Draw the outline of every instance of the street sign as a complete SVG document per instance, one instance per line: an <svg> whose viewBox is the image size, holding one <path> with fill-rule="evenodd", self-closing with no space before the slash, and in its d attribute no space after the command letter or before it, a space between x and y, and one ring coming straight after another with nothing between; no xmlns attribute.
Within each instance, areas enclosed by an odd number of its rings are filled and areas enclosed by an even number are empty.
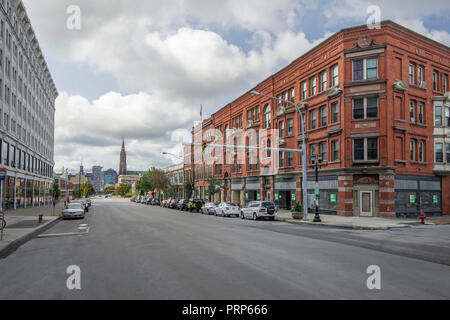
<svg viewBox="0 0 450 320"><path fill-rule="evenodd" d="M7 169L5 168L0 168L0 181L2 181L6 179L6 177Z"/></svg>

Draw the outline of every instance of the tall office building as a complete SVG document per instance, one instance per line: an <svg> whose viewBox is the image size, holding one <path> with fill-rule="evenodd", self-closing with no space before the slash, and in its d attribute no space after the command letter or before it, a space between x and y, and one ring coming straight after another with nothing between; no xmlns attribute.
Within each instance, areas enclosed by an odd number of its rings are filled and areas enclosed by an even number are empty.
<svg viewBox="0 0 450 320"><path fill-rule="evenodd" d="M93 184L95 191L99 191L103 189L104 184L103 183L103 173L102 169L104 169L100 166L94 166L92 167L93 179Z"/></svg>
<svg viewBox="0 0 450 320"><path fill-rule="evenodd" d="M3 198L2 208L7 210L22 207L50 204L52 200L51 192L53 180L54 152L55 103L58 93L22 1L0 0L0 155L0 166L7 169L7 176L2 188Z"/></svg>

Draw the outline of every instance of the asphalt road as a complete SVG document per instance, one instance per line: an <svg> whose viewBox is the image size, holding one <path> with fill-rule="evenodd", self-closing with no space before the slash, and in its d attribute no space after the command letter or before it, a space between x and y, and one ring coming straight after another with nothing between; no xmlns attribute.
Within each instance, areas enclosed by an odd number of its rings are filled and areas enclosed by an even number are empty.
<svg viewBox="0 0 450 320"><path fill-rule="evenodd" d="M450 299L450 226L426 227L388 231L355 231L293 225L281 222L255 221L202 215L143 205L115 199L95 199L88 215L84 220L62 221L44 233L62 236L34 238L8 257L0 261L0 299L234 299ZM368 276L367 267L375 264L381 269L381 290L368 290L366 283ZM81 273L81 290L69 290L65 284L69 276L66 272L69 265L79 266ZM88 224L89 233L81 236L69 234L78 231L79 224Z"/></svg>

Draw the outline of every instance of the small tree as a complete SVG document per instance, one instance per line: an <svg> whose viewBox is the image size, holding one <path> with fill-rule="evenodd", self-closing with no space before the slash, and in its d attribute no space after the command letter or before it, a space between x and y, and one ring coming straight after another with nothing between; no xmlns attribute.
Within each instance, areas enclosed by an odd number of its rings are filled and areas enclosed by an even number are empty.
<svg viewBox="0 0 450 320"><path fill-rule="evenodd" d="M59 189L59 184L57 179L54 179L53 190L53 195L55 200L58 200L61 194L60 187Z"/></svg>
<svg viewBox="0 0 450 320"><path fill-rule="evenodd" d="M191 198L191 197L193 193L193 187L191 182L190 181L186 181L184 185L185 190L185 194L188 199Z"/></svg>
<svg viewBox="0 0 450 320"><path fill-rule="evenodd" d="M84 197L87 197L95 193L95 190L91 182L86 182L81 185L81 192Z"/></svg>
<svg viewBox="0 0 450 320"><path fill-rule="evenodd" d="M117 189L117 193L121 196L125 196L126 195L131 191L132 187L130 184L122 183L121 183Z"/></svg>
<svg viewBox="0 0 450 320"><path fill-rule="evenodd" d="M208 185L209 183L208 189L209 201L213 201L215 193L222 188L223 188L222 183L220 180L213 178L215 177L210 177L208 180Z"/></svg>

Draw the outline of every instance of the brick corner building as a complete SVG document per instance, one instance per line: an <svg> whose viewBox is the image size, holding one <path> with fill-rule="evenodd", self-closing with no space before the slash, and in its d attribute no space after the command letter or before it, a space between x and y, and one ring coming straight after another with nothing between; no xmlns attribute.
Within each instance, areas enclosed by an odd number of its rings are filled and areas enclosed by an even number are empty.
<svg viewBox="0 0 450 320"><path fill-rule="evenodd" d="M262 129L278 129L278 137L268 135L262 143L268 145L276 138L281 148L298 149L303 148L299 114L294 107L270 98L251 95L250 90L292 101L300 106L306 118L306 142L308 174L308 195L315 193L313 158L320 153L324 159L319 174L320 212L348 216L373 216L388 217L417 216L422 210L428 215L450 214L450 93L448 87L450 68L450 48L390 21L382 21L380 29L368 29L366 25L343 29L332 36L215 113L202 124L203 137L197 138L193 130L193 141L199 143L202 138L210 142L218 139L207 133L210 128L218 130L224 138L220 142L238 145L248 145L253 138L245 134L251 129L256 131L256 142ZM230 163L219 164L193 163L199 156L193 148L186 152L190 162L185 162L185 180L195 178L195 188L202 198L207 198L207 179L213 177L223 181L223 188L214 195L214 201L231 201L243 205L253 200L272 200L282 208L289 208L293 201L302 201L301 154L291 152L277 152L275 158L280 167L275 174L267 174L259 164L261 157L268 155L244 153L242 161L235 157ZM235 132L244 133L244 138L233 138ZM214 157L226 157L213 152Z"/></svg>

